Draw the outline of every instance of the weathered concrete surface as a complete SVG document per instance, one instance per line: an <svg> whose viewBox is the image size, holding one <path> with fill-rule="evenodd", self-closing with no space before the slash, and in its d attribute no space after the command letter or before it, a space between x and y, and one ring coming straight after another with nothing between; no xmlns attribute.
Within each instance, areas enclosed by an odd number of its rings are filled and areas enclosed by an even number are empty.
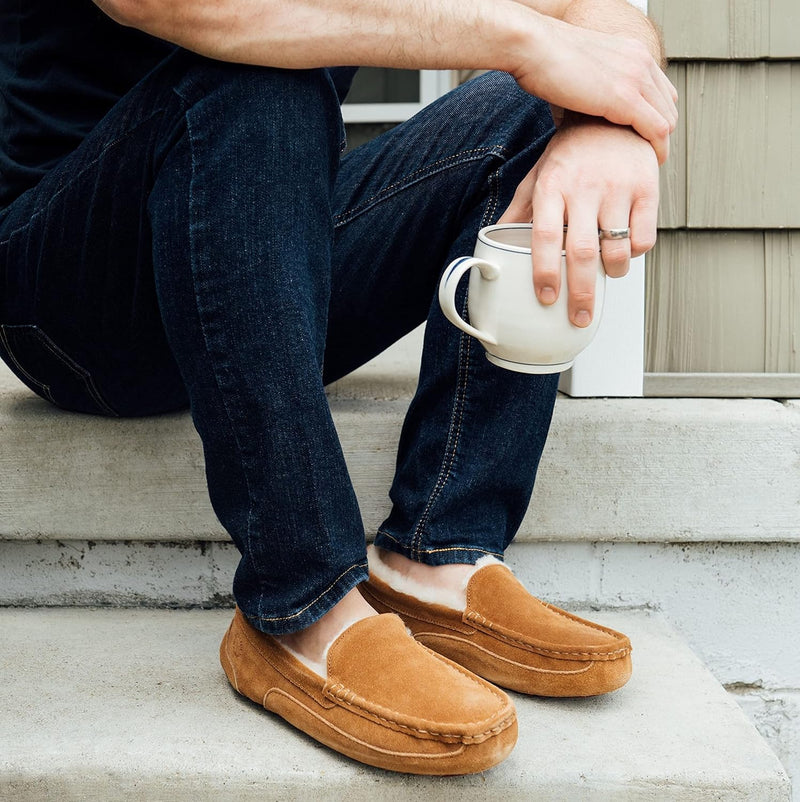
<svg viewBox="0 0 800 802"><path fill-rule="evenodd" d="M729 690L781 761L792 782L793 791L792 802L800 802L800 690L771 690L763 688L750 688L739 686L732 686Z"/></svg>
<svg viewBox="0 0 800 802"><path fill-rule="evenodd" d="M718 680L730 689L772 747L795 782L796 802L800 802L800 647L797 640L800 623L800 543L751 543L731 544L528 543L513 545L506 556L518 575L541 596L568 608L626 606L657 608L682 635ZM239 554L229 543L56 542L0 541L0 604L42 605L217 606L231 604L230 584Z"/></svg>
<svg viewBox="0 0 800 802"><path fill-rule="evenodd" d="M217 644L230 615L229 611L99 611L93 610L0 610L3 646L0 656L0 797L9 802L124 799L202 802L206 800L405 800L415 795L444 800L633 800L650 802L731 800L788 801L789 783L778 762L732 700L675 635L660 622L643 613L606 613L596 617L630 634L635 645L635 672L629 685L608 697L591 700L535 700L515 696L520 718L520 739L514 754L498 768L475 777L438 779L405 777L363 767L331 753L232 693L217 663Z"/></svg>
<svg viewBox="0 0 800 802"><path fill-rule="evenodd" d="M800 544L714 544L532 543L512 545L506 557L518 576L540 597L571 609L584 606L618 607L646 607L659 610L681 633L721 683L773 689L800 688L800 581ZM230 605L232 579L239 553L227 543L58 542L0 541L0 605L45 606L105 604L119 606L185 607Z"/></svg>
<svg viewBox="0 0 800 802"><path fill-rule="evenodd" d="M519 540L740 541L800 541L800 412L795 405L763 400L653 399L573 399L560 396L530 509L520 530ZM114 420L59 412L28 391L0 367L0 539L50 539L227 540L227 536L212 514L205 487L201 447L187 414L132 420ZM396 444L407 400L383 401L333 398L332 406L368 532L374 531L389 509L387 495L393 470Z"/></svg>

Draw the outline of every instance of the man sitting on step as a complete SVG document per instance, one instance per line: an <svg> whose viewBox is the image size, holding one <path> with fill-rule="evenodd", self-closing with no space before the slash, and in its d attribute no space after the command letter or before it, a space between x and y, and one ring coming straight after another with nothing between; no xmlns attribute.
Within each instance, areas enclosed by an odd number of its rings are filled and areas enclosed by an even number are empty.
<svg viewBox="0 0 800 802"><path fill-rule="evenodd" d="M555 399L557 376L511 373L484 360L479 344L444 321L434 295L440 272L453 256L470 253L479 227L498 221L533 221L533 282L543 305L567 291L573 325L591 321L594 260L599 246L607 274L619 277L655 241L658 170L676 122L675 91L659 67L660 39L646 18L623 0L214 0L25 0L0 0L0 355L28 387L64 409L103 415L149 415L190 406L204 449L213 509L243 554L233 584L238 609L220 650L223 667L234 688L329 746L367 764L430 775L470 773L498 764L514 746L517 720L510 699L492 683L526 693L559 696L600 694L621 686L630 674L630 646L625 636L543 604L519 584L501 560L527 508ZM323 388L370 359L426 319L427 326L419 385L404 424L391 496L393 507L368 558L361 520ZM489 69L385 135L341 158L344 134L340 108L355 70L349 64L420 69ZM559 287L563 224L567 222L568 287ZM630 239L597 240L597 227L630 229Z"/></svg>

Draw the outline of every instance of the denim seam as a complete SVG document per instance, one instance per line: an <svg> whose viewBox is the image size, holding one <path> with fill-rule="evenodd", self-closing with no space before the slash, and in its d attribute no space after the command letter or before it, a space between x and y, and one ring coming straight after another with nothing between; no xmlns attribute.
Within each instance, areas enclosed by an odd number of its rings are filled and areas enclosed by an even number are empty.
<svg viewBox="0 0 800 802"><path fill-rule="evenodd" d="M404 190L414 183L437 174L454 167L480 160L488 154L493 154L504 158L507 151L505 147L498 145L475 148L448 156L416 170L392 183L358 205L333 216L335 229L346 224L378 203L383 201Z"/></svg>
<svg viewBox="0 0 800 802"><path fill-rule="evenodd" d="M304 607L300 610L287 616L275 617L253 616L246 616L252 620L275 622L280 621L286 621L297 617L308 611L312 607L319 602L326 596L352 571L362 568L367 568L367 562L361 562L349 567L343 572L322 592Z"/></svg>
<svg viewBox="0 0 800 802"><path fill-rule="evenodd" d="M40 327L36 327L42 336L38 339L48 350L54 356L69 370L81 378L93 399L104 412L115 417L119 417L118 413L109 406L100 395L95 386L90 373L76 363L49 341L50 339Z"/></svg>
<svg viewBox="0 0 800 802"><path fill-rule="evenodd" d="M434 553L436 549L422 549L421 544L424 530L434 506L450 478L457 455L464 415L467 403L470 367L470 355L472 343L468 334L461 332L459 342L457 384L444 456L435 485L414 530L411 546L411 553L418 558L423 553ZM499 173L502 165L489 175L490 198L481 220L481 228L485 225L487 220L492 218L496 212L499 201ZM466 297L461 312L463 317L467 310L468 299Z"/></svg>
<svg viewBox="0 0 800 802"><path fill-rule="evenodd" d="M470 552L474 552L496 556L502 558L503 553L477 547L464 545L457 545L445 547L424 549L418 549L418 553L430 554L448 552L458 552L463 551ZM400 540L382 528L378 528L377 533L401 546L406 546Z"/></svg>
<svg viewBox="0 0 800 802"><path fill-rule="evenodd" d="M427 549L423 550L425 553L430 554L458 551L463 551L474 552L502 557L502 552L495 551L478 547L463 545L465 546L453 546Z"/></svg>
<svg viewBox="0 0 800 802"><path fill-rule="evenodd" d="M480 224L481 228L489 224L489 221L494 219L499 201L500 190L499 189L499 175L502 164L498 169L491 173L488 180L490 188L490 201L484 211Z"/></svg>
<svg viewBox="0 0 800 802"><path fill-rule="evenodd" d="M39 381L32 376L19 362L10 346L10 344L4 329L0 326L0 340L11 360L20 372L33 384L41 388L46 397L52 404L57 405L51 393L50 386Z"/></svg>
<svg viewBox="0 0 800 802"><path fill-rule="evenodd" d="M195 206L195 181L197 174L197 161L191 122L188 112L184 114L191 158L192 176L189 183L189 252L192 274L196 281L197 247L194 229L192 222L194 218L192 211ZM226 395L223 391L215 362L211 360L214 381L220 396L224 410L230 424L233 437L241 461L244 462L244 453L241 442L228 402ZM246 535L248 546L248 553L251 539L251 526L253 506L253 497L252 490L247 472L244 472L248 501L248 513L246 531ZM210 354L209 335L197 291L194 291L195 305L207 353Z"/></svg>
<svg viewBox="0 0 800 802"><path fill-rule="evenodd" d="M434 505L450 477L457 453L466 400L469 371L469 357L470 345L467 341L469 336L462 332L459 339L458 370L458 376L450 425L441 467L436 482L426 505L417 523L412 539L412 553L418 557L423 550L420 547L424 527L427 523Z"/></svg>
<svg viewBox="0 0 800 802"><path fill-rule="evenodd" d="M66 191L86 173L94 167L111 149L124 142L140 128L162 113L162 109L158 109L114 140L106 144L93 160L87 164L66 184L58 188L50 198L46 205L36 211L26 223L11 231L6 239L0 240L0 246L8 244L15 235L30 227L32 223L42 215L49 211L50 207L59 199L60 195Z"/></svg>

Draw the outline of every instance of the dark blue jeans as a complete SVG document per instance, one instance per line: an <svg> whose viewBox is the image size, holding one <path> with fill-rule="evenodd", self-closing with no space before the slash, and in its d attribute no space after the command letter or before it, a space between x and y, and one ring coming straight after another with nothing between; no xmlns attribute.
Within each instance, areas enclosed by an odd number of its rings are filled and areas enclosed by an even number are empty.
<svg viewBox="0 0 800 802"><path fill-rule="evenodd" d="M349 75L343 70L284 71L218 63L178 50L121 100L74 152L0 214L0 354L24 383L60 407L84 413L127 416L153 414L189 405L204 448L209 490L214 509L243 555L233 584L237 602L254 625L267 632L287 632L307 626L367 576L363 527L323 387L359 366L426 319L427 327L420 382L402 430L390 515L377 534L377 544L427 563L473 562L483 554L503 555L526 510L551 417L557 377L511 373L488 363L479 344L444 320L435 298L439 274L452 257L471 253L478 228L495 221L553 133L547 105L521 92L507 74L487 74L452 92L406 123L341 159L343 132L339 102Z"/></svg>

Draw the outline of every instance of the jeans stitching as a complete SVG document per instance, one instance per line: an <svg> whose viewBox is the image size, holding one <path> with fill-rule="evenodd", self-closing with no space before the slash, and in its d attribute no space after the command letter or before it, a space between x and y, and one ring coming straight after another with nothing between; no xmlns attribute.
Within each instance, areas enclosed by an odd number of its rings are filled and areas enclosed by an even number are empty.
<svg viewBox="0 0 800 802"><path fill-rule="evenodd" d="M36 211L25 224L9 232L7 239L0 240L0 246L8 244L15 235L30 227L35 220L48 211L61 195L65 192L87 172L93 168L108 152L112 148L122 143L135 133L140 128L161 114L163 110L159 109L115 139L104 146L94 159L83 167L68 183L61 187L51 196L46 205Z"/></svg>
<svg viewBox="0 0 800 802"><path fill-rule="evenodd" d="M37 330L40 335L39 340L48 350L54 356L70 371L81 378L93 399L104 412L118 418L118 414L106 403L97 390L90 373L72 360L56 346L51 341L44 331L37 327Z"/></svg>
<svg viewBox="0 0 800 802"><path fill-rule="evenodd" d="M35 379L18 361L11 347L4 328L0 326L0 339L11 360L20 372L33 384L41 388L42 391L50 402L56 405L49 386Z"/></svg>
<svg viewBox="0 0 800 802"><path fill-rule="evenodd" d="M503 553L477 547L464 545L437 548L417 549L418 553L430 554L448 552L459 552L463 551L470 552L474 552L496 556L502 559ZM405 546L405 544L386 530L379 527L376 533L386 538L401 546Z"/></svg>
<svg viewBox="0 0 800 802"><path fill-rule="evenodd" d="M504 156L508 149L499 145L475 148L448 156L418 169L404 176L376 193L356 206L337 214L333 218L335 227L339 227L350 222L356 217L367 211L374 205L385 200L405 189L413 183L448 169L467 163L480 160L490 153L500 156Z"/></svg>
<svg viewBox="0 0 800 802"><path fill-rule="evenodd" d="M189 255L193 278L196 282L197 248L194 231L192 210L195 206L195 181L197 174L197 161L189 113L184 114L191 158L191 166L192 174L189 184ZM234 420L230 410L226 395L223 391L215 362L210 359L215 383L233 434L233 439L239 454L240 462L244 463L244 453ZM247 472L243 470L248 500L248 513L246 529L246 537L248 545L248 553L250 553L251 533L253 506L253 497L252 490ZM209 336L206 323L201 307L198 293L195 288L194 296L196 309L206 349L206 354L210 354Z"/></svg>
<svg viewBox="0 0 800 802"><path fill-rule="evenodd" d="M499 200L499 174L502 164L498 169L491 173L488 180L490 188L490 201L484 211L480 224L481 228L487 225L494 218Z"/></svg>
<svg viewBox="0 0 800 802"><path fill-rule="evenodd" d="M429 519L432 509L450 478L457 454L466 405L469 379L471 343L469 335L461 332L459 342L458 365L458 377L453 408L443 459L436 482L426 505L417 523L412 536L411 555L418 559L422 553L434 553L437 549L422 549L421 544L423 530ZM481 227L485 226L487 220L492 218L496 212L499 201L499 173L502 165L489 176L490 197L481 219ZM467 309L467 297L461 311L463 317ZM507 150L499 146L502 151Z"/></svg>
<svg viewBox="0 0 800 802"><path fill-rule="evenodd" d="M417 558L423 550L420 547L423 529L427 523L432 509L450 477L455 460L459 443L468 383L470 356L470 345L467 341L469 336L462 332L459 339L458 372L458 377L451 420L442 463L436 483L415 529L412 540L412 552Z"/></svg>
<svg viewBox="0 0 800 802"><path fill-rule="evenodd" d="M350 567L344 571L322 592L304 607L300 610L287 616L274 617L254 616L248 616L251 620L268 621L274 622L281 621L286 621L300 616L321 600L335 588L348 573L361 568L367 568L367 562L361 562Z"/></svg>
<svg viewBox="0 0 800 802"><path fill-rule="evenodd" d="M504 553L478 547L468 546L451 546L449 547L432 548L421 550L425 553L430 554L447 552L460 551L476 552L496 556L501 558Z"/></svg>

